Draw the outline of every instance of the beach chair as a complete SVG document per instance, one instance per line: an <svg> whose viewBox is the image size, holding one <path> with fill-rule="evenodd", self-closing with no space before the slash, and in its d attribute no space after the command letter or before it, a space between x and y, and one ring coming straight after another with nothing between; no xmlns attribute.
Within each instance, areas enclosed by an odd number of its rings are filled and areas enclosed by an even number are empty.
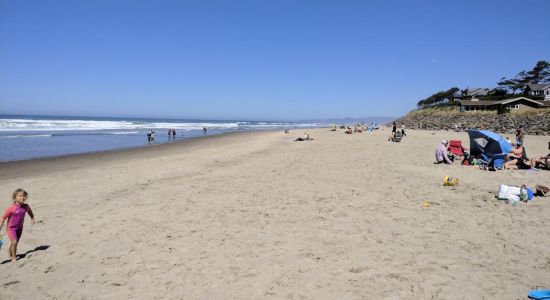
<svg viewBox="0 0 550 300"><path fill-rule="evenodd" d="M495 154L491 157L490 158L484 154L481 154L481 158L478 160L478 164L480 168L480 169L487 170L502 170L504 169L504 165L507 154L508 153L501 153L499 154Z"/></svg>
<svg viewBox="0 0 550 300"><path fill-rule="evenodd" d="M464 156L464 150L468 149L464 147L463 147L461 143L461 140L451 140L450 139L448 148L449 152L459 156Z"/></svg>
<svg viewBox="0 0 550 300"><path fill-rule="evenodd" d="M394 142L401 142L402 137L403 137L401 132L399 131L397 131L393 137L392 140Z"/></svg>

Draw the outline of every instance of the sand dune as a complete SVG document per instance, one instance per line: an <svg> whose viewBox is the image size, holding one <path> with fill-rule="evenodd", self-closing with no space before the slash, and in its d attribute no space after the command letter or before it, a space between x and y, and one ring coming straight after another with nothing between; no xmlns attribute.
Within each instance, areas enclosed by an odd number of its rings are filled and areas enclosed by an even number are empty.
<svg viewBox="0 0 550 300"><path fill-rule="evenodd" d="M388 130L350 135L316 128L310 132L315 141L293 142L302 132L259 132L232 134L174 144L113 152L0 164L0 193L3 197L3 210L9 205L11 192L21 186L30 192L29 202L40 221L32 227L28 220L18 252L26 255L16 263L0 263L0 299L180 299L482 299L524 299L530 289L550 286L550 197L512 206L497 201L494 196L499 184L518 185L550 184L550 171L483 171L475 167L433 165L433 151L442 138L468 140L467 133L409 131L402 143L387 142ZM547 154L548 137L526 136L525 143L530 155ZM441 186L445 174L460 178L459 187ZM4 247L0 256L2 262L8 258ZM433 204L423 207L424 200Z"/></svg>

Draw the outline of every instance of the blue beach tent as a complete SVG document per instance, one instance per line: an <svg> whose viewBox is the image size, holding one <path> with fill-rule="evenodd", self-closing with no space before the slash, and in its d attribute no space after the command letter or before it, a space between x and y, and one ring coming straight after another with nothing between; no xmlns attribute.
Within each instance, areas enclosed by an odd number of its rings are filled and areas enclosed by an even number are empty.
<svg viewBox="0 0 550 300"><path fill-rule="evenodd" d="M468 134L470 139L470 154L475 156L484 155L490 158L496 154L507 153L511 151L513 147L508 141L498 134L490 131L484 130L468 130Z"/></svg>

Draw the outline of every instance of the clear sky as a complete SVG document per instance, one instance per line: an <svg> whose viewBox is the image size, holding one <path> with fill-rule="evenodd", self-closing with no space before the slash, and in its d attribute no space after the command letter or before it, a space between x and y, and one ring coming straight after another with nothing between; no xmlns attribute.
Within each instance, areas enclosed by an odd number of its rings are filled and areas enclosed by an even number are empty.
<svg viewBox="0 0 550 300"><path fill-rule="evenodd" d="M48 0L26 1L0 0L0 113L62 115L284 120L376 116L399 116L414 108L418 100L451 87L494 87L502 76L512 77L520 71L532 68L538 60L550 60L550 0L433 1L387 0L359 1L237 1L154 1L124 0L54 1Z"/></svg>

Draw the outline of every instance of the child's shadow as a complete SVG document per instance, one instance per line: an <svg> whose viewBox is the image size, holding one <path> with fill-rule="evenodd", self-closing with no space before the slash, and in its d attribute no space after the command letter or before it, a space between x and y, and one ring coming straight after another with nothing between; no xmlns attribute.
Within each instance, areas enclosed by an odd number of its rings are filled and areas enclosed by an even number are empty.
<svg viewBox="0 0 550 300"><path fill-rule="evenodd" d="M22 254L18 254L17 256L17 260L24 258L29 254L34 252L39 251L47 250L50 246L48 245L41 245L43 246L39 246L32 250L30 250ZM12 261L9 259L0 263L0 264L4 264Z"/></svg>

